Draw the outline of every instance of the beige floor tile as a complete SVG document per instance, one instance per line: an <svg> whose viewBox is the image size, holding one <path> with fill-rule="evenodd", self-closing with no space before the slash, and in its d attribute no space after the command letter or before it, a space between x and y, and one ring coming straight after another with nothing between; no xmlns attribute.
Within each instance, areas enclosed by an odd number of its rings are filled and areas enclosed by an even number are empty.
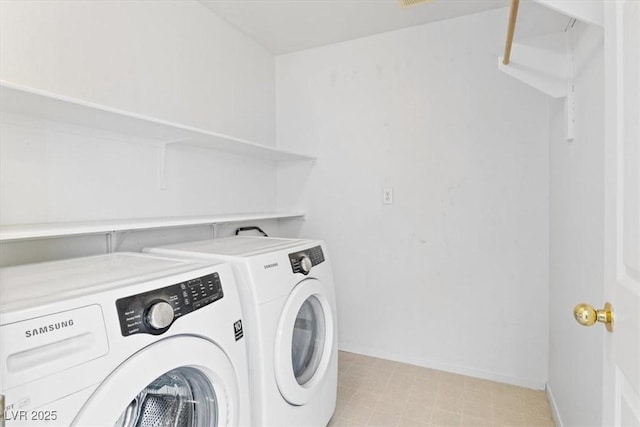
<svg viewBox="0 0 640 427"><path fill-rule="evenodd" d="M371 364L364 364L354 363L352 367L348 371L349 374L358 377L366 377L375 374L375 367Z"/></svg>
<svg viewBox="0 0 640 427"><path fill-rule="evenodd" d="M366 425L372 412L374 409L370 407L364 406L349 405L345 410L339 417L343 419L350 424L357 423L361 423Z"/></svg>
<svg viewBox="0 0 640 427"><path fill-rule="evenodd" d="M491 417L487 418L481 417L473 417L468 415L462 414L462 420L461 425L464 427L493 427L493 422Z"/></svg>
<svg viewBox="0 0 640 427"><path fill-rule="evenodd" d="M550 405L547 399L543 400L533 399L524 399L523 397L522 404L522 408L523 412L529 413L542 412L551 414Z"/></svg>
<svg viewBox="0 0 640 427"><path fill-rule="evenodd" d="M390 415L399 416L404 412L404 409L407 404L406 400L389 396L383 396L379 401L376 409L380 412L385 413Z"/></svg>
<svg viewBox="0 0 640 427"><path fill-rule="evenodd" d="M338 360L339 362L344 361L359 361L364 357L366 357L359 354L342 351L338 351Z"/></svg>
<svg viewBox="0 0 640 427"><path fill-rule="evenodd" d="M357 390L350 399L349 404L353 406L362 406L371 408L375 408L378 406L379 402L382 397L382 394L373 391Z"/></svg>
<svg viewBox="0 0 640 427"><path fill-rule="evenodd" d="M375 359L373 365L377 372L388 372L393 373L396 369L399 364L401 363L397 362L383 359Z"/></svg>
<svg viewBox="0 0 640 427"><path fill-rule="evenodd" d="M328 427L342 427L346 425L346 421L335 414L334 414L327 426Z"/></svg>
<svg viewBox="0 0 640 427"><path fill-rule="evenodd" d="M418 422L422 422L429 421L433 412L434 408L432 405L428 405L417 403L408 402L405 406L404 410L402 414L402 418L406 420L412 420Z"/></svg>
<svg viewBox="0 0 640 427"><path fill-rule="evenodd" d="M492 394L492 403L495 408L500 408L512 410L516 410L521 411L523 408L523 404L519 394L505 394L502 393L498 394Z"/></svg>
<svg viewBox="0 0 640 427"><path fill-rule="evenodd" d="M470 377L465 377L464 383L465 389L472 390L478 390L488 392L490 392L492 383L491 381Z"/></svg>
<svg viewBox="0 0 640 427"><path fill-rule="evenodd" d="M371 416L367 424L369 426L392 427L396 427L400 420L400 415L391 415L377 411L374 411Z"/></svg>
<svg viewBox="0 0 640 427"><path fill-rule="evenodd" d="M435 409L431 417L430 425L436 427L458 427L462 426L462 414L450 412L438 409Z"/></svg>
<svg viewBox="0 0 640 427"><path fill-rule="evenodd" d="M429 419L423 420L416 420L408 418L402 416L399 421L398 423L398 427L426 427L430 425L430 421Z"/></svg>
<svg viewBox="0 0 640 427"><path fill-rule="evenodd" d="M552 418L550 405L546 402L539 402L523 401L521 408L521 411L525 416L540 417Z"/></svg>
<svg viewBox="0 0 640 427"><path fill-rule="evenodd" d="M441 395L454 396L461 399L465 391L463 383L456 383L440 382L437 389L439 394Z"/></svg>
<svg viewBox="0 0 640 427"><path fill-rule="evenodd" d="M462 414L468 417L480 418L487 419L491 420L493 416L493 411L491 406L484 404L471 401L464 401L462 404Z"/></svg>
<svg viewBox="0 0 640 427"><path fill-rule="evenodd" d="M515 394L519 395L521 387L513 386L515 385L494 382L491 385L491 389L494 394Z"/></svg>
<svg viewBox="0 0 640 427"><path fill-rule="evenodd" d="M337 399L339 400L343 400L347 401L355 394L356 390L354 387L351 387L339 384L338 386L337 393Z"/></svg>
<svg viewBox="0 0 640 427"><path fill-rule="evenodd" d="M462 398L464 402L467 402L484 405L491 407L492 403L492 396L490 391L477 389L471 389L465 388L462 394Z"/></svg>
<svg viewBox="0 0 640 427"><path fill-rule="evenodd" d="M384 394L388 396L405 400L409 400L408 399L412 391L412 385L406 384L389 383L385 388Z"/></svg>
<svg viewBox="0 0 640 427"><path fill-rule="evenodd" d="M383 393L387 386L388 382L383 379L377 378L374 376L368 376L360 379L355 387L357 392L358 391L372 392L379 393Z"/></svg>
<svg viewBox="0 0 640 427"><path fill-rule="evenodd" d="M338 383L341 386L350 387L354 388L362 382L362 378L360 377L354 376L349 373L341 374L339 372L339 376Z"/></svg>
<svg viewBox="0 0 640 427"><path fill-rule="evenodd" d="M440 381L444 375L443 371L439 371L427 368L422 368L414 374L417 380L422 380L420 379L429 380L432 382L440 382Z"/></svg>
<svg viewBox="0 0 640 427"><path fill-rule="evenodd" d="M493 412L493 416L494 424L501 426L525 426L524 420L525 421L524 415L520 412L499 408L494 408Z"/></svg>
<svg viewBox="0 0 640 427"><path fill-rule="evenodd" d="M350 369L354 366L355 366L355 362L349 361L343 362L339 361L338 364L338 373L340 374L344 374L349 373Z"/></svg>
<svg viewBox="0 0 640 427"><path fill-rule="evenodd" d="M451 373L442 373L440 377L440 382L446 384L454 385L463 387L465 383L465 376L460 375Z"/></svg>
<svg viewBox="0 0 640 427"><path fill-rule="evenodd" d="M541 401L548 402L548 400L545 391L541 390L534 390L525 388L521 388L518 390L521 397L530 401Z"/></svg>
<svg viewBox="0 0 640 427"><path fill-rule="evenodd" d="M416 383L416 379L409 376L404 375L400 373L394 372L389 379L389 384L391 384L406 387L411 387Z"/></svg>
<svg viewBox="0 0 640 427"><path fill-rule="evenodd" d="M442 410L447 412L460 413L462 409L463 400L462 400L461 396L450 395L444 394L439 394L436 398L435 404L435 408Z"/></svg>
<svg viewBox="0 0 640 427"><path fill-rule="evenodd" d="M424 368L418 366L401 363L399 363L395 369L394 374L399 376L403 376L410 379L415 379L423 373L422 371Z"/></svg>
<svg viewBox="0 0 640 427"><path fill-rule="evenodd" d="M342 416L347 409L348 408L352 405L350 402L340 399L339 398L336 402L336 408L335 408L333 416L336 417L342 417Z"/></svg>
<svg viewBox="0 0 640 427"><path fill-rule="evenodd" d="M425 388L418 385L414 385L410 390L409 395L407 399L408 402L417 403L430 406L434 406L438 395L437 391L430 388Z"/></svg>
<svg viewBox="0 0 640 427"><path fill-rule="evenodd" d="M413 380L415 385L424 389L429 389L435 392L437 392L439 388L440 384L438 376L431 378L424 378L418 377Z"/></svg>
<svg viewBox="0 0 640 427"><path fill-rule="evenodd" d="M551 417L540 417L530 416L524 415L524 422L526 426L537 427L555 427L555 423Z"/></svg>
<svg viewBox="0 0 640 427"><path fill-rule="evenodd" d="M386 360L340 352L339 361L343 366L339 370L338 400L335 414L329 426L395 426L399 427L412 426L449 426L472 427L492 426L496 427L517 426L555 427L547 397L544 391L526 389L521 387L458 375Z"/></svg>

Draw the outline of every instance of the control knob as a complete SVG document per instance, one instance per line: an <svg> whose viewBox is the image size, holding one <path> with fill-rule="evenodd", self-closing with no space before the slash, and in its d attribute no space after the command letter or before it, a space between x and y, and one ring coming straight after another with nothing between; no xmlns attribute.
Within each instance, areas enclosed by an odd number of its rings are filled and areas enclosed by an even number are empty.
<svg viewBox="0 0 640 427"><path fill-rule="evenodd" d="M304 274L308 274L313 266L312 262L308 256L304 255L299 259L299 264L301 269Z"/></svg>
<svg viewBox="0 0 640 427"><path fill-rule="evenodd" d="M172 322L174 318L174 311L172 306L168 302L164 301L154 303L147 311L146 319L148 323L153 329L157 330L167 328Z"/></svg>

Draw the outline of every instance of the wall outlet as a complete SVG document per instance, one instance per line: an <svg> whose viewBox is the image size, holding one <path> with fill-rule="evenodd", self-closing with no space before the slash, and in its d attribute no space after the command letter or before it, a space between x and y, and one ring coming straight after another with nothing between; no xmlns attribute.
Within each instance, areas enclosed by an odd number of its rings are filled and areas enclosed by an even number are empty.
<svg viewBox="0 0 640 427"><path fill-rule="evenodd" d="M393 188L391 187L385 187L383 191L383 204L393 204Z"/></svg>

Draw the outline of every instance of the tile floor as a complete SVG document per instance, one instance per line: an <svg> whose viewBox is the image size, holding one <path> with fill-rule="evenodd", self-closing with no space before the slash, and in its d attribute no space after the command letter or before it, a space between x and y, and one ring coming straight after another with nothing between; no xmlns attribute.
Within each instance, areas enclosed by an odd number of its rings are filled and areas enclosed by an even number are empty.
<svg viewBox="0 0 640 427"><path fill-rule="evenodd" d="M344 352L339 352L339 378L337 407L329 426L491 426L555 426L545 392L463 376L401 363Z"/></svg>

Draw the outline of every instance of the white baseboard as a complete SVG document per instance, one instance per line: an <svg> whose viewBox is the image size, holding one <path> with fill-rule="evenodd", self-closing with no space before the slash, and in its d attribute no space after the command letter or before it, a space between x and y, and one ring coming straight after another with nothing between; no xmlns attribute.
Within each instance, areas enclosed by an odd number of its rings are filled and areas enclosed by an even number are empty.
<svg viewBox="0 0 640 427"><path fill-rule="evenodd" d="M537 390L545 390L546 386L546 380L541 380L515 377L494 372L486 371L441 361L437 361L407 357L402 355L381 351L378 349L364 347L356 345L351 345L347 343L340 343L339 350L349 352L405 363L442 371L498 382L514 385Z"/></svg>
<svg viewBox="0 0 640 427"><path fill-rule="evenodd" d="M547 383L546 389L546 393L550 404L552 415L556 425L556 427L563 427L563 423L553 394L551 389L549 385Z"/></svg>

